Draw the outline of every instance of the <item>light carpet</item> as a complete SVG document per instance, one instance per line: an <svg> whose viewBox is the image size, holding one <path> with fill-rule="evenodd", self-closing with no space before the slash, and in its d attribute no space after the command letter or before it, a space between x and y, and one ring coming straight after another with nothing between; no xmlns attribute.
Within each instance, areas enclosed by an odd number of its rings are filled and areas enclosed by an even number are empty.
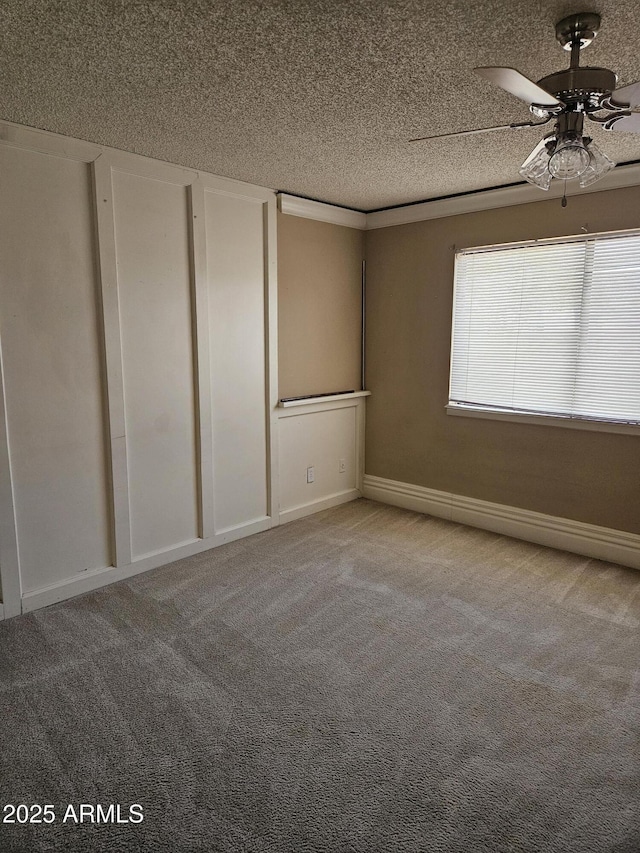
<svg viewBox="0 0 640 853"><path fill-rule="evenodd" d="M360 500L175 563L81 597L0 624L0 802L54 805L52 824L0 824L0 851L279 853L637 853L640 849L640 573L369 501ZM64 823L67 805L120 804L125 820L133 803L143 808L143 823Z"/></svg>

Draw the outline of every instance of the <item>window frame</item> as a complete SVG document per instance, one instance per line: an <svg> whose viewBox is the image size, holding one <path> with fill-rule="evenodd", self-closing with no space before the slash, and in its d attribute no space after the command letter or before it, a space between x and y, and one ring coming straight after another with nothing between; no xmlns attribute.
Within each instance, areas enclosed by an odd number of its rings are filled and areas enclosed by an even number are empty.
<svg viewBox="0 0 640 853"><path fill-rule="evenodd" d="M459 255L470 253L478 254L504 250L562 243L584 242L590 239L623 237L637 235L640 239L640 228L620 229L622 230L590 232L585 230L584 233L476 246L454 247L454 259L449 369L448 401L445 407L446 414L452 416L549 426L623 434L640 435L640 420L633 422L583 416L526 412L486 405L479 405L468 403L452 403L451 398L451 386L453 366L456 294L456 266Z"/></svg>

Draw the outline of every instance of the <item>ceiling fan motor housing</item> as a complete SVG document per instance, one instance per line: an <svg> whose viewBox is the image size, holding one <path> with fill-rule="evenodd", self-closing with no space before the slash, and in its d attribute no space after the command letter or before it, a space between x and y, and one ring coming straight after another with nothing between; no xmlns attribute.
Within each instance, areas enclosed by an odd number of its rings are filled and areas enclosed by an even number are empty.
<svg viewBox="0 0 640 853"><path fill-rule="evenodd" d="M597 67L580 67L578 68L570 68L550 74L537 82L539 86L570 106L580 103L584 104L585 109L598 109L603 95L611 92L615 89L617 81L617 75L608 69Z"/></svg>
<svg viewBox="0 0 640 853"><path fill-rule="evenodd" d="M537 82L540 87L555 96L566 105L570 112L578 108L591 112L600 108L603 96L613 91L617 82L617 75L608 69L597 67L579 67L579 51L590 44L597 34L600 26L600 15L583 12L566 17L556 24L556 38L565 49L572 52L570 68L548 75Z"/></svg>

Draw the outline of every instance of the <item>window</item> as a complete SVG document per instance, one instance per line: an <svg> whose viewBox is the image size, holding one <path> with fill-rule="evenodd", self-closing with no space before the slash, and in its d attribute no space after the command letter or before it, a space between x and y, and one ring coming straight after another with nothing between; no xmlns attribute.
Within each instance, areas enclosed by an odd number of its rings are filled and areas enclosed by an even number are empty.
<svg viewBox="0 0 640 853"><path fill-rule="evenodd" d="M618 424L640 423L640 232L625 232L462 250L456 254L449 413L503 413Z"/></svg>

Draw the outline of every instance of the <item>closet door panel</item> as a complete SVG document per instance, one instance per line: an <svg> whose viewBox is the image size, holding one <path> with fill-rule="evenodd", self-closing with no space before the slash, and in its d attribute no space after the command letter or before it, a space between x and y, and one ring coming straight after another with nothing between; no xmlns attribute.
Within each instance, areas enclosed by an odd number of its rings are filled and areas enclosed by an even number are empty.
<svg viewBox="0 0 640 853"><path fill-rule="evenodd" d="M132 549L134 560L199 538L196 411L188 191L185 186L114 170L113 177L115 232L122 347L123 380Z"/></svg>
<svg viewBox="0 0 640 853"><path fill-rule="evenodd" d="M3 177L0 230L0 326L8 439L22 589L26 593L111 565L111 517L107 469L108 465L94 219L90 164L81 161L17 148L0 148L0 168Z"/></svg>
<svg viewBox="0 0 640 853"><path fill-rule="evenodd" d="M265 368L265 327L264 202L207 190L205 200L213 427L214 521L217 534L267 516L267 410Z"/></svg>

